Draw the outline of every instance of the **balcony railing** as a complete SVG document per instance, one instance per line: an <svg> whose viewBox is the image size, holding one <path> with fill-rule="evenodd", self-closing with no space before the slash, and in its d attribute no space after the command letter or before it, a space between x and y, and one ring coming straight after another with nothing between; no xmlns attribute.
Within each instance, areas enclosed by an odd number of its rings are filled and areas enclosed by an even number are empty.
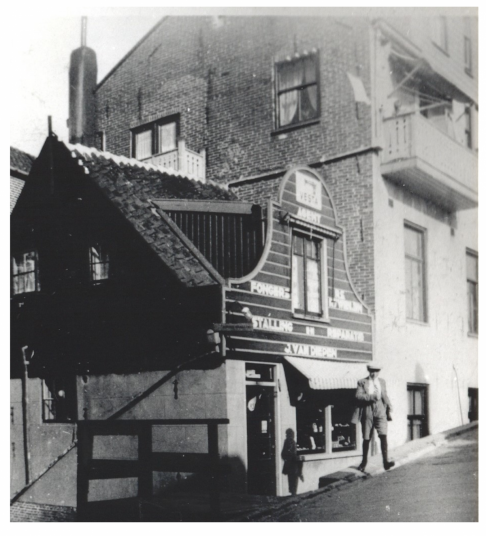
<svg viewBox="0 0 486 536"><path fill-rule="evenodd" d="M436 202L450 209L462 209L477 206L478 195L477 178L477 156L474 151L458 143L436 127L421 114L411 113L384 119L383 124L384 147L382 154L382 174L391 179L396 179L420 195L434 198Z"/></svg>
<svg viewBox="0 0 486 536"><path fill-rule="evenodd" d="M157 166L177 171L193 179L205 182L206 176L206 165L205 150L198 153L187 148L184 140L179 140L177 149L166 153L155 155L145 160Z"/></svg>

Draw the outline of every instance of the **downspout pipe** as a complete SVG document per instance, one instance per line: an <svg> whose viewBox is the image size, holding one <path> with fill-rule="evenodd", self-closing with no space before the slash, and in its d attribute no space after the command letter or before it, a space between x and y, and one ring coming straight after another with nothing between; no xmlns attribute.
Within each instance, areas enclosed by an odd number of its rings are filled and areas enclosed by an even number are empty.
<svg viewBox="0 0 486 536"><path fill-rule="evenodd" d="M28 346L22 347L23 363L22 388L22 417L23 439L24 462L25 472L25 480L26 484L30 484L30 458L29 447L30 443L29 439L28 418L27 414L28 400L27 386L28 380L28 366L29 360L27 356Z"/></svg>

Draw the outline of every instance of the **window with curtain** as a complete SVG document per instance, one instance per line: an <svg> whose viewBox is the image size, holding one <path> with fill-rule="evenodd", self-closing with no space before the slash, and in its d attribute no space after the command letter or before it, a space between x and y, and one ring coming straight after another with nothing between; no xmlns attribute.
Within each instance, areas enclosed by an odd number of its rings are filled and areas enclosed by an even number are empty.
<svg viewBox="0 0 486 536"><path fill-rule="evenodd" d="M425 269L424 232L421 230L405 224L405 272L406 294L406 315L408 319L426 322L426 300L425 277Z"/></svg>
<svg viewBox="0 0 486 536"><path fill-rule="evenodd" d="M90 280L95 283L109 279L110 263L109 253L106 246L101 244L96 244L89 247Z"/></svg>
<svg viewBox="0 0 486 536"><path fill-rule="evenodd" d="M177 131L178 125L176 119L163 119L135 129L132 134L133 157L139 160L143 160L151 157L154 155L162 154L176 150L177 146Z"/></svg>
<svg viewBox="0 0 486 536"><path fill-rule="evenodd" d="M40 290L38 271L38 263L37 252L34 250L18 253L12 256L12 291L14 295L33 292Z"/></svg>
<svg viewBox="0 0 486 536"><path fill-rule="evenodd" d="M408 406L408 440L411 441L428 435L427 406L427 386L415 384L407 384Z"/></svg>
<svg viewBox="0 0 486 536"><path fill-rule="evenodd" d="M326 240L308 236L301 234L294 233L293 238L292 261L292 303L294 313L315 316L323 316L325 312L324 308L326 293L324 286L327 280L325 276L325 249Z"/></svg>
<svg viewBox="0 0 486 536"><path fill-rule="evenodd" d="M478 256L471 252L467 252L466 257L467 288L468 312L468 332L474 334L478 334Z"/></svg>
<svg viewBox="0 0 486 536"><path fill-rule="evenodd" d="M317 54L308 56L304 56L294 60L276 64L276 71L277 95L277 127L282 127L289 126L305 122L319 117L318 65Z"/></svg>

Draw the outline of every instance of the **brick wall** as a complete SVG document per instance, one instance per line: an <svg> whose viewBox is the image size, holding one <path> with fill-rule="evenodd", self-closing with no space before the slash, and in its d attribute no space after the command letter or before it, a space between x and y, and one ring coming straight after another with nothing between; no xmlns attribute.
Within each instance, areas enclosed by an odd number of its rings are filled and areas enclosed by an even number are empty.
<svg viewBox="0 0 486 536"><path fill-rule="evenodd" d="M325 17L307 18L285 17L221 17L217 19L206 17L175 17L163 21L98 90L99 128L107 132L108 151L129 155L130 128L134 123L180 110L181 116L181 135L192 149L206 149L208 179L223 182L274 172L297 165L309 165L368 146L371 142L371 110L369 105L356 103L347 72L360 76L370 98L370 74L369 21L357 17L341 19ZM371 157L361 155L327 165L322 171L335 202L339 220L346 231L348 259L352 278L360 294L371 307L374 303L372 186ZM315 124L281 132L275 130L275 62L315 49L319 52L320 118ZM234 184L231 189L243 200L264 204L269 197L276 199L280 177Z"/></svg>
<svg viewBox="0 0 486 536"><path fill-rule="evenodd" d="M76 513L75 508L25 502L17 502L10 507L10 522L71 522L76 521Z"/></svg>

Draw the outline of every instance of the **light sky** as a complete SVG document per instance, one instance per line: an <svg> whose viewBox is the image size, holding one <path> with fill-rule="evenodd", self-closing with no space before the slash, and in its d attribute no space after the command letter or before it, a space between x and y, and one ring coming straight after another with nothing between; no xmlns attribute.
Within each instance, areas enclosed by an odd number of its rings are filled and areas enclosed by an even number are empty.
<svg viewBox="0 0 486 536"><path fill-rule="evenodd" d="M45 0L36 4L20 3L9 8L8 24L9 28L8 52L4 55L10 59L10 97L8 104L11 116L10 127L10 145L37 156L47 135L48 116L52 117L53 130L63 140L68 141L67 119L68 115L68 78L70 53L80 45L81 16L88 16L87 45L96 51L98 64L98 83L164 15L240 14L255 15L276 14L309 15L311 9L322 15L322 8L298 8L281 5L281 7L249 8L218 7L210 8L188 8L179 0L180 7L105 7L100 0L93 6L78 7ZM366 7L346 7L343 1L340 14L352 15L377 9Z"/></svg>
<svg viewBox="0 0 486 536"><path fill-rule="evenodd" d="M11 75L15 85L12 89L11 112L15 116L10 125L10 145L36 156L39 152L47 134L48 115L52 116L53 130L61 139L68 141L67 119L69 111L68 78L71 51L80 46L81 17L84 13L88 17L87 38L87 45L94 49L97 54L99 82L117 63L169 10L161 8L86 8L78 13L32 17L26 17L20 14L11 17L10 22L16 29L10 41Z"/></svg>

